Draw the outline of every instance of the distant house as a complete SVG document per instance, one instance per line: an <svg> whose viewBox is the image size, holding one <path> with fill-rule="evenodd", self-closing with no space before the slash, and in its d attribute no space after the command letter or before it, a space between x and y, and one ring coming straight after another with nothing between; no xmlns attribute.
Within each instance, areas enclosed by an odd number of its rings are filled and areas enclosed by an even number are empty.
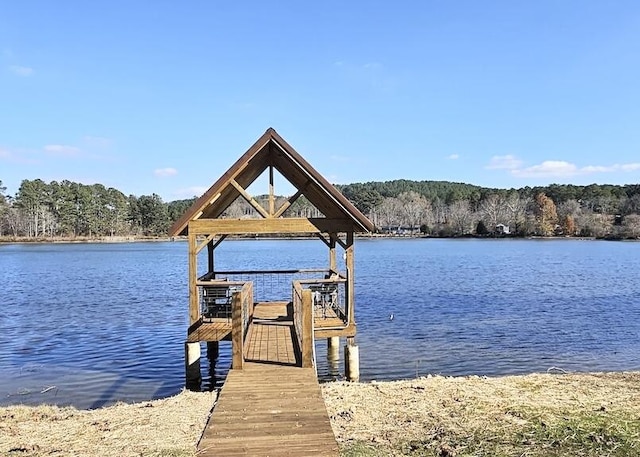
<svg viewBox="0 0 640 457"><path fill-rule="evenodd" d="M414 235L419 233L420 231L419 227L412 228L407 226L393 225L395 226L384 226L380 227L381 233L390 235L401 236L409 236Z"/></svg>
<svg viewBox="0 0 640 457"><path fill-rule="evenodd" d="M498 234L506 235L510 234L510 227L507 225L502 224L498 224L495 228L495 232Z"/></svg>

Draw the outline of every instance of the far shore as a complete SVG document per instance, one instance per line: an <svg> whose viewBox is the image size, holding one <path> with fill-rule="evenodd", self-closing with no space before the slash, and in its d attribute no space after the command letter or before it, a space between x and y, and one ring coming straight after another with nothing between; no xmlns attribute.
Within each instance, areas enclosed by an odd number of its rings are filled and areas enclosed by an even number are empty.
<svg viewBox="0 0 640 457"><path fill-rule="evenodd" d="M91 237L48 237L0 236L0 244L27 244L31 243L44 244L49 243L53 244L76 243L120 243L143 242L163 242L172 241L171 237L155 237L133 236L113 236Z"/></svg>
<svg viewBox="0 0 640 457"><path fill-rule="evenodd" d="M640 372L625 373L537 374L489 378L476 376L456 377L430 376L400 381L358 383L332 382L321 385L328 413L343 456L417 456L450 457L475 456L541 456L623 457L640 454ZM183 392L174 397L135 404L121 404L90 411L48 406L12 406L0 408L0 455L17 456L74 455L195 457L197 443L216 399L216 393Z"/></svg>
<svg viewBox="0 0 640 457"><path fill-rule="evenodd" d="M112 243L157 242L186 242L186 237L179 237L123 236L83 237L28 237L0 236L0 244L55 244ZM426 235L400 235L378 234L356 234L357 239L393 239L402 240L425 239L438 239L461 240L471 239L476 240L562 240L591 241L640 241L639 239L598 238L594 237L543 237L493 236L481 236L473 235L450 237ZM291 237L255 236L228 237L229 240L243 240L266 239L293 240L316 239L315 236L302 237L298 236Z"/></svg>

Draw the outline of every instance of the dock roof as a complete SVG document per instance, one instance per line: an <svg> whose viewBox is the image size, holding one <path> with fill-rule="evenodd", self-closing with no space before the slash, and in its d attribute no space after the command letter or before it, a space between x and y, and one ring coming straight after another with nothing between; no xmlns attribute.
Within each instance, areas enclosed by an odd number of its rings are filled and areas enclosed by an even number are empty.
<svg viewBox="0 0 640 457"><path fill-rule="evenodd" d="M174 224L169 231L170 236L174 236L187 234L189 221L204 219L217 219L239 196L248 197L245 190L268 168L273 167L298 190L292 200L303 194L327 219L347 220L352 224L355 232L371 232L374 228L372 222L318 172L291 146L271 127L200 197ZM264 217L281 217L282 214L260 214Z"/></svg>

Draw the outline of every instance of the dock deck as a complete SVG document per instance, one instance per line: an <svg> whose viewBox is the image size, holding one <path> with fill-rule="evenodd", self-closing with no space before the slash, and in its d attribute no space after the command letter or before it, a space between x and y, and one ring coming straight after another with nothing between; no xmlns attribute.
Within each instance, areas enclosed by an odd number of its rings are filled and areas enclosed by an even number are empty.
<svg viewBox="0 0 640 457"><path fill-rule="evenodd" d="M198 456L288 456L339 456L339 450L330 423L314 368L301 368L301 355L297 345L290 304L283 302L256 305L251 326L247 335L247 360L242 370L230 370L210 420L198 446Z"/></svg>

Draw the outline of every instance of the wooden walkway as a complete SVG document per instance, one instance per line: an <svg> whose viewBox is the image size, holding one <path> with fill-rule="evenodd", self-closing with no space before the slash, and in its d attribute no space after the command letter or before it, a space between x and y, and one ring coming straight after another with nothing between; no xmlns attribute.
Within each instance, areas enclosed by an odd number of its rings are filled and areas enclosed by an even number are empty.
<svg viewBox="0 0 640 457"><path fill-rule="evenodd" d="M330 424L314 368L300 368L300 351L297 347L290 305L284 302L256 305L253 322L247 335L247 358L243 370L230 370L211 417L198 446L198 456L214 456L282 456L293 457L320 456L335 457L339 455L339 450Z"/></svg>

